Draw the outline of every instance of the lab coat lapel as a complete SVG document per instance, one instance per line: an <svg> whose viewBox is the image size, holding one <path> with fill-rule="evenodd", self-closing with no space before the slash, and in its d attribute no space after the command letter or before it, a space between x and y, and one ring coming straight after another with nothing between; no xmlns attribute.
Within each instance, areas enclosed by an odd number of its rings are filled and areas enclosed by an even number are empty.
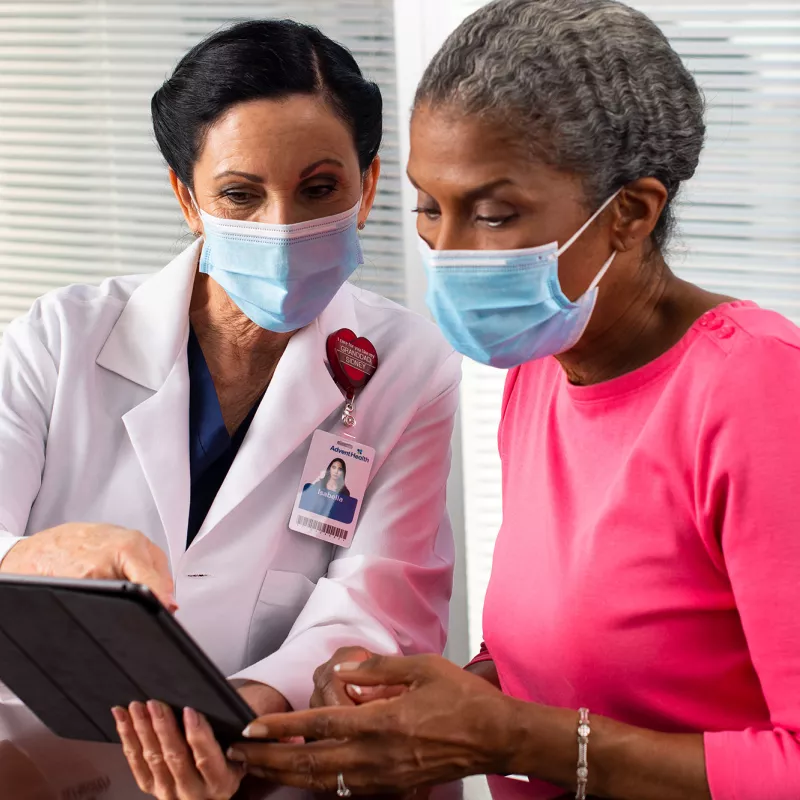
<svg viewBox="0 0 800 800"><path fill-rule="evenodd" d="M343 393L332 378L327 366L325 344L328 335L343 327L355 328L352 289L346 284L321 316L313 323L293 336L278 364L276 370L243 443L195 541L197 543L270 476L290 454L310 439L314 432L345 400Z"/></svg>
<svg viewBox="0 0 800 800"><path fill-rule="evenodd" d="M190 498L189 437L189 382L185 345L183 352L177 360L166 381L159 391L124 415L123 420L154 500L166 534L171 565L176 565L186 549L188 518Z"/></svg>
<svg viewBox="0 0 800 800"><path fill-rule="evenodd" d="M124 414L123 421L156 505L167 539L171 565L175 566L185 550L190 496L189 441L189 381L186 349L189 329L188 312L201 243L190 246L164 269L138 287L131 296L97 360L98 365L153 391L151 396Z"/></svg>

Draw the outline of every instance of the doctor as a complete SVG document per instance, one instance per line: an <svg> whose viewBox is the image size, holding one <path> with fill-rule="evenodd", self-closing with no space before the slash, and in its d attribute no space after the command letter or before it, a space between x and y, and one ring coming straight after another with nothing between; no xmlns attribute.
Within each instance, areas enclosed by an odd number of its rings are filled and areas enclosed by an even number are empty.
<svg viewBox="0 0 800 800"><path fill-rule="evenodd" d="M376 85L364 79L351 54L313 28L289 22L248 22L212 35L189 52L152 100L153 124L176 197L197 241L154 276L112 279L97 287L75 286L47 295L4 333L0 364L0 571L80 577L123 578L150 584L259 714L308 706L315 670L345 643L388 654L442 652L453 566L452 536L444 507L450 440L457 400L459 359L430 322L346 281L363 262L356 229L365 226L378 183L383 101ZM326 361L326 337L344 327L373 342L380 366L357 397L355 437L376 452L352 545L347 549L288 528L312 436L319 429L341 435L345 397ZM218 752L198 754L165 734L157 704L115 712L138 786L160 797L228 797L235 792L240 775ZM184 758L180 778L170 771L178 748ZM187 710L187 730L202 724Z"/></svg>

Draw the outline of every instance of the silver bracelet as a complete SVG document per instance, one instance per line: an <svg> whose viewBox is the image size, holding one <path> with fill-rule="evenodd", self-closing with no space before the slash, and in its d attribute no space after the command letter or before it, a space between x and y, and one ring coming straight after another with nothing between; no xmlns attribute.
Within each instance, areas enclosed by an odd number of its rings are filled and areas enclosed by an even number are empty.
<svg viewBox="0 0 800 800"><path fill-rule="evenodd" d="M579 710L579 722L577 732L578 747L577 780L576 800L586 800L587 794L587 788L589 772L588 767L588 743L591 730L591 726L589 716L589 711L586 707Z"/></svg>

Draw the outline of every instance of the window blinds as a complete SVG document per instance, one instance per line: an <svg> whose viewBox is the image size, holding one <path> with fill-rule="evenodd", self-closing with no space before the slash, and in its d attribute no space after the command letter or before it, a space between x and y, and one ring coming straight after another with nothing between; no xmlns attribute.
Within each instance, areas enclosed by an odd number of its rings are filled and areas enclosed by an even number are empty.
<svg viewBox="0 0 800 800"><path fill-rule="evenodd" d="M698 172L679 202L679 233L669 257L678 274L713 291L757 301L762 306L778 310L800 323L800 2L771 2L767 0L727 0L721 3L698 0L633 0L629 4L650 15L663 29L695 75L707 98L708 139ZM482 609L495 538L501 522L500 466L495 445L504 373L470 363L465 365L462 401L470 640L474 649L480 641ZM482 5L471 0L460 0L461 17Z"/></svg>
<svg viewBox="0 0 800 800"><path fill-rule="evenodd" d="M149 98L185 52L206 34L229 22L258 17L287 17L316 24L328 35L349 47L364 71L382 86L386 108L383 174L375 206L364 235L365 263L355 280L400 302L404 300L396 110L392 0L311 0L240 2L197 0L81 0L0 2L0 328L28 309L34 298L51 289L75 282L99 282L107 276L152 271L164 266L190 240L168 184L167 172L152 138L149 113Z"/></svg>
<svg viewBox="0 0 800 800"><path fill-rule="evenodd" d="M711 290L748 299L781 312L800 323L800 2L736 1L706 3L689 0L637 0L631 3L656 21L685 60L706 94L708 137L699 172L687 186L679 208L681 226L671 262L683 276Z"/></svg>

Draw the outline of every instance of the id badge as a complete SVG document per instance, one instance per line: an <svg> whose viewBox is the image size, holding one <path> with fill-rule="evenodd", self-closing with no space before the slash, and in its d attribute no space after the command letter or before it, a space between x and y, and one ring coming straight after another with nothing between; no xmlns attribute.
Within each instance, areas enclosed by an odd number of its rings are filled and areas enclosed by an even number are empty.
<svg viewBox="0 0 800 800"><path fill-rule="evenodd" d="M317 429L313 436L289 526L291 530L346 548L352 543L375 455L374 449L339 435Z"/></svg>

